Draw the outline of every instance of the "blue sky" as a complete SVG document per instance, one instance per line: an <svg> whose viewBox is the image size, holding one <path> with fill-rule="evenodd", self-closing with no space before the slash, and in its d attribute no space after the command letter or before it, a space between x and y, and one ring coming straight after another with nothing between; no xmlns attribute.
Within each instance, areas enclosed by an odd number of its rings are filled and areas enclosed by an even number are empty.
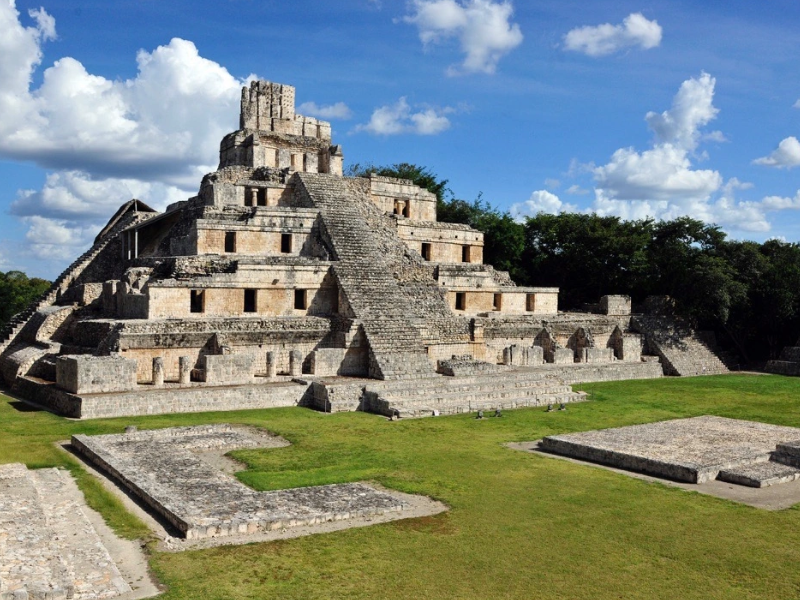
<svg viewBox="0 0 800 600"><path fill-rule="evenodd" d="M347 0L334 2L218 1L0 0L0 258L0 270L20 268L33 275L53 277L84 249L120 203L135 196L159 208L195 193L203 174L216 168L219 137L237 127L239 89L252 76L295 85L299 111L332 121L335 142L343 144L345 164L411 162L426 166L448 181L456 196L472 201L477 195L521 217L539 211L594 211L628 218L689 216L720 224L732 237L762 240L773 237L800 242L800 78L800 4L796 0L752 1L643 1Z"/></svg>

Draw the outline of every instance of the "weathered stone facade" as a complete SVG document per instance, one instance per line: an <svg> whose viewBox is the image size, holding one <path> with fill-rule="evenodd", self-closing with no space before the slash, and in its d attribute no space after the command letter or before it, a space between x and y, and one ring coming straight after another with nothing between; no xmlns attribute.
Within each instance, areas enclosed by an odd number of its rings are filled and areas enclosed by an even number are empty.
<svg viewBox="0 0 800 600"><path fill-rule="evenodd" d="M469 226L436 221L436 196L409 181L372 175L362 178L342 178L342 149L332 143L329 123L295 114L293 87L258 80L242 90L240 129L221 140L219 170L204 176L197 195L158 213L135 199L121 207L87 252L58 279L51 291L26 313L17 317L0 347L2 376L21 393L76 417L207 409L204 389L223 388L217 396L242 406L271 406L272 388L298 376L344 376L388 380L426 379L438 386L437 362L468 356L474 367L457 366L452 372L490 373L478 363L519 368L598 366L591 371L602 379L654 373L651 365L638 370L615 368L619 362L642 364L645 353L658 354L673 373L687 370L659 336L658 326L632 328L630 297L606 296L588 313L559 313L557 288L516 286L508 275L483 264L483 234ZM153 394L153 402L128 400L144 393ZM296 404L298 400L281 390L278 397ZM697 365L705 359L695 352L687 359ZM184 391L195 403L174 400Z"/></svg>

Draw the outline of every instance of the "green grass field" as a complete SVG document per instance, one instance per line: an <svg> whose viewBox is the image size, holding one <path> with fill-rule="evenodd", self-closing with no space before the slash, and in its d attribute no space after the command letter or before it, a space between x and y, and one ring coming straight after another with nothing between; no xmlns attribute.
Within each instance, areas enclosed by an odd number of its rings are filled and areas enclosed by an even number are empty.
<svg viewBox="0 0 800 600"><path fill-rule="evenodd" d="M430 495L452 507L442 515L284 541L179 553L151 553L151 567L168 589L164 599L304 599L321 598L506 599L800 598L800 509L770 512L569 462L510 450L503 443L537 439L545 435L708 414L800 427L800 380L775 376L731 375L583 385L594 401L570 406L567 411L547 413L542 409L522 409L479 421L468 415L393 422L363 413L324 415L303 408L117 419L75 422L43 412L24 410L5 396L0 404L0 463L20 461L31 467L65 466L74 472L91 505L98 509L117 532L128 537L145 537L148 531L70 457L52 444L75 433L119 432L130 423L145 428L217 422L246 423L266 428L292 441L289 448L234 453L250 467L238 476L257 490L371 479L401 491Z"/></svg>

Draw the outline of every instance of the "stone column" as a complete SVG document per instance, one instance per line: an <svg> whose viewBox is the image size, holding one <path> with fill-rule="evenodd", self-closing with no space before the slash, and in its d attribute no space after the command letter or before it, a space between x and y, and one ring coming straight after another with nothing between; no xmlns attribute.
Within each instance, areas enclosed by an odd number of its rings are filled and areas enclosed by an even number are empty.
<svg viewBox="0 0 800 600"><path fill-rule="evenodd" d="M300 352L296 350L290 352L289 359L290 357L290 376L295 377L302 375L302 356Z"/></svg>
<svg viewBox="0 0 800 600"><path fill-rule="evenodd" d="M154 387L162 387L164 383L165 374L164 369L164 361L162 357L154 357L152 363L153 379L153 383Z"/></svg>
<svg viewBox="0 0 800 600"><path fill-rule="evenodd" d="M191 369L192 367L191 358L187 356L180 356L179 359L179 383L182 385L187 385L190 383Z"/></svg>
<svg viewBox="0 0 800 600"><path fill-rule="evenodd" d="M276 357L274 352L267 352L266 357L266 362L267 378L275 378L277 374Z"/></svg>

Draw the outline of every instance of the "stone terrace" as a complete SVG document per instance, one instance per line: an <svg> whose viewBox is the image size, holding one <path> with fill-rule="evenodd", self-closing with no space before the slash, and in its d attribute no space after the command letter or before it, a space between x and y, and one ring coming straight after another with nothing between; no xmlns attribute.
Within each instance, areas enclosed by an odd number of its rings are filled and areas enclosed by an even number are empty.
<svg viewBox="0 0 800 600"><path fill-rule="evenodd" d="M735 483L757 487L792 480L791 466L752 468L757 464L772 461L781 462L782 443L800 440L800 429L712 416L704 416L633 426L545 437L539 447L545 451L674 480L696 483L702 483L718 478ZM725 478L725 473L731 473L733 477Z"/></svg>
<svg viewBox="0 0 800 600"><path fill-rule="evenodd" d="M84 513L77 499L80 495L69 474L57 469L28 470L21 464L0 465L0 600L20 600L37 599L58 600L70 598L77 600L112 598L131 591Z"/></svg>
<svg viewBox="0 0 800 600"><path fill-rule="evenodd" d="M189 539L246 534L401 511L405 504L390 492L379 491L364 483L338 484L258 493L205 462L198 454L213 451L227 452L234 449L285 446L286 441L249 428L225 425L175 428L98 436L73 435L72 443L77 451L120 483Z"/></svg>

